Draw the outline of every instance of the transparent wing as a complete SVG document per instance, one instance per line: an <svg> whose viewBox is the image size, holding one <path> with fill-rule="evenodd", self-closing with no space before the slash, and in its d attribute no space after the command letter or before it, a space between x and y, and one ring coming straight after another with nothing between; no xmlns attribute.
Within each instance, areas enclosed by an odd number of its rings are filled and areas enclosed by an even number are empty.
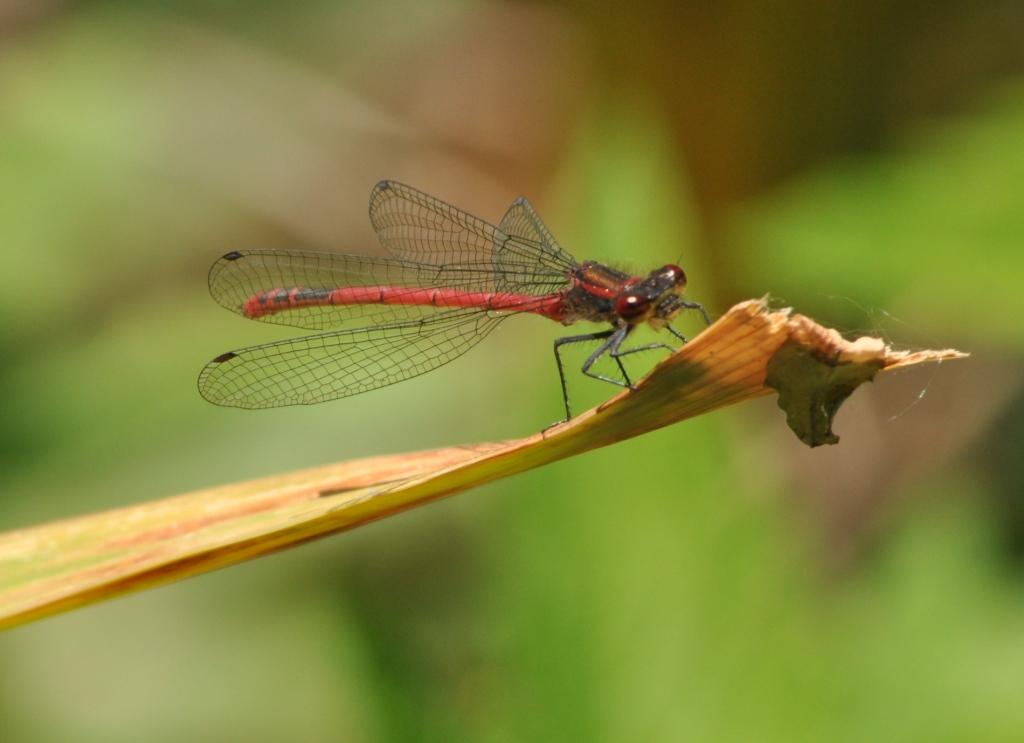
<svg viewBox="0 0 1024 743"><path fill-rule="evenodd" d="M510 313L536 312L540 304L520 298L544 297L564 290L578 266L555 242L528 202L521 198L512 205L499 228L407 186L382 181L371 195L370 218L382 242L398 259L304 252L262 250L229 252L212 266L209 280L211 293L222 306L253 319L313 329L337 327L357 318L368 326L255 346L223 354L205 366L198 379L201 395L215 404L249 408L318 403L393 384L441 366L471 348ZM438 307L442 293L460 309ZM504 295L505 305L490 299L495 294Z"/></svg>
<svg viewBox="0 0 1024 743"><path fill-rule="evenodd" d="M310 297L340 289L358 287L388 287L400 289L394 295L435 288L479 292L509 291L505 278L490 267L421 264L387 258L297 251L253 250L231 252L216 261L209 272L210 295L223 307L249 318L271 323L318 330L341 327L353 320L369 324L388 324L433 316L440 311L432 305L390 304L311 304L255 316L245 308L261 298L272 300L275 292L304 291ZM562 289L568 282L564 274L558 284L553 277L545 277L544 288ZM537 295L545 293L536 285L530 294Z"/></svg>
<svg viewBox="0 0 1024 743"><path fill-rule="evenodd" d="M570 261L570 266L575 265L576 261L559 246L529 201L524 197L519 197L511 205L499 224L499 230L520 243L532 246L542 254L541 262L564 267L566 260Z"/></svg>
<svg viewBox="0 0 1024 743"><path fill-rule="evenodd" d="M496 227L451 205L408 186L391 181L382 181L373 190L370 200L370 220L382 244L398 258L431 265L459 265L490 269L498 275L503 290L543 294L563 285L569 272L578 265L574 258L559 247L525 198L516 200L502 221L501 227Z"/></svg>
<svg viewBox="0 0 1024 743"><path fill-rule="evenodd" d="M253 409L324 402L387 386L438 368L464 353L492 330L505 316L463 309L437 313L432 318L365 328L359 328L259 345L223 354L207 364L201 372L198 381L199 391L206 400L219 405Z"/></svg>

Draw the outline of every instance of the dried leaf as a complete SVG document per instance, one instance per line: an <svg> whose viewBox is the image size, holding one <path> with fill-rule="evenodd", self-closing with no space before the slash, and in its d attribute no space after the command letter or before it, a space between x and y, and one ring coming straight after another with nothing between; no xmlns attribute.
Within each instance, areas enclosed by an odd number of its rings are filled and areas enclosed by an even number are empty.
<svg viewBox="0 0 1024 743"><path fill-rule="evenodd" d="M659 365L636 386L568 422L523 439L358 460L216 488L12 532L0 537L0 627L11 626L81 605L222 567L359 525L491 481L620 441L670 424L777 390L793 430L809 445L835 442L830 426L836 409L855 387L882 369L965 357L958 351L895 352L875 337L846 341L838 334L788 310L770 311L762 300L752 300L734 306L723 317Z"/></svg>

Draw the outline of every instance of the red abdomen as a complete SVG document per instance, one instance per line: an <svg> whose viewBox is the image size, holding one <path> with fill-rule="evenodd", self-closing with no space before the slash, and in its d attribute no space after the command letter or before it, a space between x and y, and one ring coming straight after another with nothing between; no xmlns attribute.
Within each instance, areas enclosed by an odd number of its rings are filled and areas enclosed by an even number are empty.
<svg viewBox="0 0 1024 743"><path fill-rule="evenodd" d="M426 289L389 286L361 286L323 289L305 287L279 288L255 293L242 306L243 314L250 318L258 318L284 311L303 307L378 304L432 306L440 308L476 308L488 311L530 312L558 320L562 319L562 293L538 296L500 292L472 292L440 288Z"/></svg>

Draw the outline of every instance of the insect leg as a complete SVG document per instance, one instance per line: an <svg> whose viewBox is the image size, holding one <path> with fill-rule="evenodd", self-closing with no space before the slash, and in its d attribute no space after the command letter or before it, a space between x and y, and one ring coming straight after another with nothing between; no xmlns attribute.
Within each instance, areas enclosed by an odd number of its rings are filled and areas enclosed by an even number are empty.
<svg viewBox="0 0 1024 743"><path fill-rule="evenodd" d="M566 413L566 421L572 418L567 388L567 384L560 352L560 346L595 340L604 340L616 333L616 328L603 331L555 339L553 347L560 379ZM599 349L602 353L607 347L607 343L603 343Z"/></svg>
<svg viewBox="0 0 1024 743"><path fill-rule="evenodd" d="M676 329L670 324L666 324L666 329L674 336L683 343L687 343L687 338L681 332Z"/></svg>
<svg viewBox="0 0 1024 743"><path fill-rule="evenodd" d="M589 356L583 365L582 371L585 375L623 387L632 388L632 384L624 367L617 357L617 351L619 347L632 330L634 326L624 325L609 332L608 339ZM619 380L590 371L591 368L601 356L610 352L622 372L625 381Z"/></svg>
<svg viewBox="0 0 1024 743"><path fill-rule="evenodd" d="M679 306L688 309L695 309L700 312L706 324L707 325L711 325L711 320L706 310L702 304L686 300L680 300Z"/></svg>
<svg viewBox="0 0 1024 743"><path fill-rule="evenodd" d="M633 326L629 326L623 334L609 341L609 354L617 363L629 387L633 390L633 385L627 373L621 360L622 357L636 353L645 351L663 349L673 353L676 349L664 343L659 342L655 342L623 350L622 351L621 346Z"/></svg>
<svg viewBox="0 0 1024 743"><path fill-rule="evenodd" d="M663 349L673 353L678 350L664 343L654 342L651 343L623 350L614 350L610 352L613 358L619 359L622 357L639 352L651 350Z"/></svg>

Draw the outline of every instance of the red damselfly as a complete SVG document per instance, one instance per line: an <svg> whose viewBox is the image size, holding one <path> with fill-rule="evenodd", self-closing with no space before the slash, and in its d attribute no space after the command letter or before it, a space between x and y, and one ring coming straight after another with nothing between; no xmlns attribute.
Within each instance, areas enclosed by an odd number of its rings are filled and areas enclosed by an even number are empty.
<svg viewBox="0 0 1024 743"><path fill-rule="evenodd" d="M702 305L681 298L687 279L681 267L667 264L644 277L633 276L593 261L578 262L558 245L527 200L516 199L497 227L417 190L385 180L375 187L370 198L369 217L383 246L395 257L375 257L298 251L252 250L228 252L212 266L209 277L210 293L219 304L250 319L322 331L314 335L253 346L219 355L204 367L197 382L203 398L220 405L255 408L318 403L380 388L433 370L463 354L511 314L534 314L568 325L581 321L611 324L609 329L556 339L554 350L568 420L571 413L560 348L570 343L600 342L581 367L585 375L624 387L633 387L621 357L641 351L673 348L661 342L623 349L624 340L643 322L667 331L684 343L686 339L669 322L682 309L696 309L710 322ZM595 372L592 367L606 354L616 363L622 379Z"/></svg>

